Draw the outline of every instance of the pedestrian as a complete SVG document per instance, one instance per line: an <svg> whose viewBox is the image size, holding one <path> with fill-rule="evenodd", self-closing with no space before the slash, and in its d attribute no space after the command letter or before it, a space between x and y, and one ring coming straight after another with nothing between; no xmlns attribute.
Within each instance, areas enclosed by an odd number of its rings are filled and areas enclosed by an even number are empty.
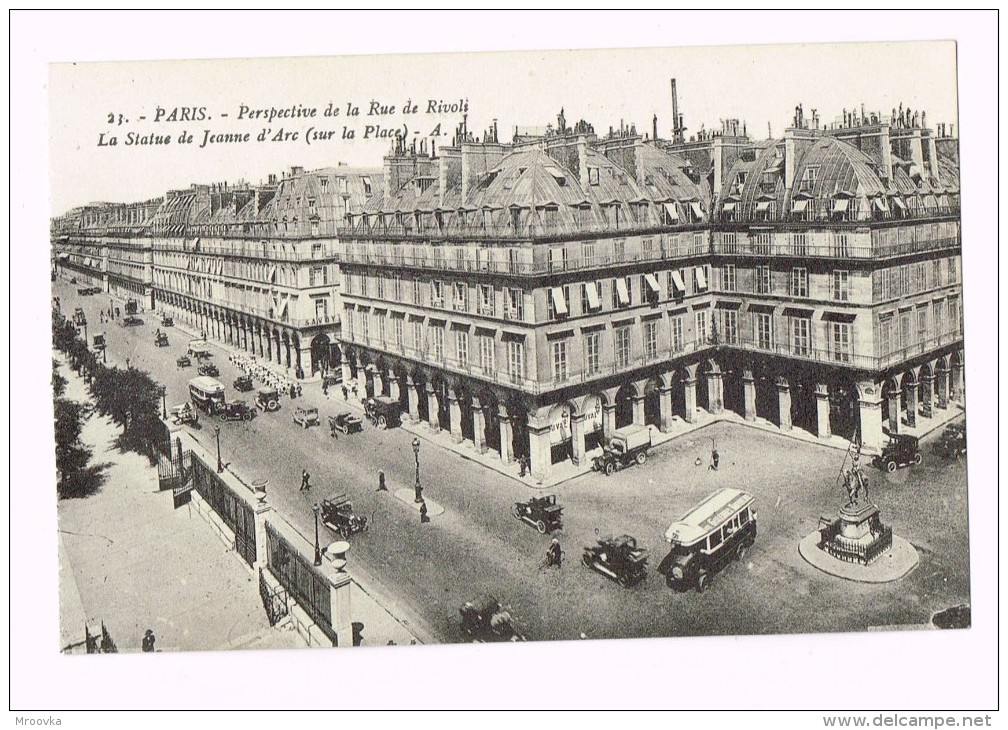
<svg viewBox="0 0 1008 730"><path fill-rule="evenodd" d="M341 388L344 401L348 401L348 389L346 385L342 385Z"/></svg>
<svg viewBox="0 0 1008 730"><path fill-rule="evenodd" d="M430 522L430 519L428 515L428 509L425 501L421 501L420 508L420 520L422 524Z"/></svg>
<svg viewBox="0 0 1008 730"><path fill-rule="evenodd" d="M527 458L524 454L520 454L518 458L519 466L519 476L523 478L526 474L528 469L528 463Z"/></svg>
<svg viewBox="0 0 1008 730"><path fill-rule="evenodd" d="M296 396L296 390L294 385L292 383L289 388L289 394L291 399L294 399Z"/></svg>
<svg viewBox="0 0 1008 730"><path fill-rule="evenodd" d="M563 552L558 539L554 538L547 552L547 567L555 565L559 568L562 566L562 556Z"/></svg>
<svg viewBox="0 0 1008 730"><path fill-rule="evenodd" d="M718 452L715 447L713 450L712 448L710 470L717 470L719 462L719 456Z"/></svg>
<svg viewBox="0 0 1008 730"><path fill-rule="evenodd" d="M323 379L322 388L322 393L324 397L328 397L328 386L327 382Z"/></svg>
<svg viewBox="0 0 1008 730"><path fill-rule="evenodd" d="M296 390L297 396L299 399L302 395L302 387L299 383L297 386L296 384Z"/></svg>
<svg viewBox="0 0 1008 730"><path fill-rule="evenodd" d="M309 482L310 476L306 469L302 469L302 475L301 486L299 491L310 490L310 486Z"/></svg>
<svg viewBox="0 0 1008 730"><path fill-rule="evenodd" d="M151 629L147 629L142 641L142 651L146 653L153 652L155 651L155 645L156 637Z"/></svg>
<svg viewBox="0 0 1008 730"><path fill-rule="evenodd" d="M115 311L115 319L117 320L119 319L121 315L120 308L116 306Z"/></svg>
<svg viewBox="0 0 1008 730"><path fill-rule="evenodd" d="M378 491L387 491L387 489L384 470L379 470L378 475Z"/></svg>

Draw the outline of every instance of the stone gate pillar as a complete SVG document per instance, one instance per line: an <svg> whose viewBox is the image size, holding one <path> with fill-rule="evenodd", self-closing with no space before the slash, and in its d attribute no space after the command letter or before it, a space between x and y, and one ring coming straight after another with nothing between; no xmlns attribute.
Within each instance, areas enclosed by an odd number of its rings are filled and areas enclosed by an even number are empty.
<svg viewBox="0 0 1008 730"><path fill-rule="evenodd" d="M941 369L936 372L935 381L937 401L937 407L941 409L946 409L948 405L948 371Z"/></svg>
<svg viewBox="0 0 1008 730"><path fill-rule="evenodd" d="M506 406L499 403L497 416L500 436L500 448L501 460L506 463L511 463L514 457L513 450L513 428L510 415Z"/></svg>
<svg viewBox="0 0 1008 730"><path fill-rule="evenodd" d="M483 454L488 450L485 433L485 414L478 397L474 396L471 403L473 418L473 424L474 446L479 453Z"/></svg>
<svg viewBox="0 0 1008 730"><path fill-rule="evenodd" d="M406 383L408 406L408 414L411 422L418 423L420 419L419 414L419 402L420 384L415 383L412 376L406 375Z"/></svg>
<svg viewBox="0 0 1008 730"><path fill-rule="evenodd" d="M350 363L346 356L344 355L340 364L342 384L347 387L352 377L352 373Z"/></svg>
<svg viewBox="0 0 1008 730"><path fill-rule="evenodd" d="M723 374L719 371L707 373L708 405L710 414L717 415L723 413Z"/></svg>
<svg viewBox="0 0 1008 730"><path fill-rule="evenodd" d="M887 399L888 403L889 419L889 430L891 434L898 434L902 430L901 425L901 383L897 382L896 387L890 391Z"/></svg>
<svg viewBox="0 0 1008 730"><path fill-rule="evenodd" d="M432 384L427 384L426 389L428 405L428 422L432 431L437 432L440 430L439 414L439 403L438 396L435 389Z"/></svg>
<svg viewBox="0 0 1008 730"><path fill-rule="evenodd" d="M387 378L389 393L389 398L399 402L401 393L400 392L399 379L393 370L389 370L388 373Z"/></svg>
<svg viewBox="0 0 1008 730"><path fill-rule="evenodd" d="M827 439L831 437L830 411L830 406L828 385L824 383L818 383L815 388L815 393L817 409L817 436L822 439Z"/></svg>
<svg viewBox="0 0 1008 730"><path fill-rule="evenodd" d="M753 372L746 369L743 373L744 407L744 419L748 421L755 421L757 417L756 398L756 387Z"/></svg>
<svg viewBox="0 0 1008 730"><path fill-rule="evenodd" d="M611 439L616 429L616 406L615 402L602 403L602 428L604 441L607 442Z"/></svg>
<svg viewBox="0 0 1008 730"><path fill-rule="evenodd" d="M551 426L548 415L549 408L544 408L534 414L530 412L528 419L529 456L532 475L535 480L541 482L549 476L552 466L550 434L551 434Z"/></svg>
<svg viewBox="0 0 1008 730"><path fill-rule="evenodd" d="M923 417L929 418L933 418L933 410L934 376L930 374L921 375L922 390L921 397Z"/></svg>
<svg viewBox="0 0 1008 730"><path fill-rule="evenodd" d="M906 401L905 405L907 424L911 428L916 426L917 402L917 392L919 383L914 373L911 372L908 376L909 382L905 383Z"/></svg>
<svg viewBox="0 0 1008 730"><path fill-rule="evenodd" d="M791 403L790 383L784 378L778 378L777 382L779 413L779 426L781 430L792 430Z"/></svg>
<svg viewBox="0 0 1008 730"><path fill-rule="evenodd" d="M960 361L959 363L951 366L949 371L950 379L950 399L961 403L965 403L964 388L964 364Z"/></svg>
<svg viewBox="0 0 1008 730"><path fill-rule="evenodd" d="M632 404L632 422L636 425L645 425L645 396L635 394L631 396Z"/></svg>
<svg viewBox="0 0 1008 730"><path fill-rule="evenodd" d="M859 416L859 433L863 449L872 453L880 453L883 439L881 402L882 398L882 391L881 386L871 381L864 381L857 384Z"/></svg>

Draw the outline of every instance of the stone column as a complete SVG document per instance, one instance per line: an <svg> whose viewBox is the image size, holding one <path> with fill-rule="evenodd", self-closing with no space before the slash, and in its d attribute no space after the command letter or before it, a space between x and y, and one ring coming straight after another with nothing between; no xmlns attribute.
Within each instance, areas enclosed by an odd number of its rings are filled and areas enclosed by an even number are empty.
<svg viewBox="0 0 1008 730"><path fill-rule="evenodd" d="M672 391L671 385L662 384L659 388L660 420L659 428L662 433L669 433L672 429L673 418Z"/></svg>
<svg viewBox="0 0 1008 730"><path fill-rule="evenodd" d="M439 419L439 405L438 396L432 384L427 384L426 389L428 405L428 422L432 431L437 432L440 430Z"/></svg>
<svg viewBox="0 0 1008 730"><path fill-rule="evenodd" d="M873 382L863 382L858 384L859 432L863 449L876 453L880 451L883 440L881 409L881 386Z"/></svg>
<svg viewBox="0 0 1008 730"><path fill-rule="evenodd" d="M506 406L499 404L497 414L500 436L500 448L501 460L506 463L511 463L513 460L513 436L511 418Z"/></svg>
<svg viewBox="0 0 1008 730"><path fill-rule="evenodd" d="M330 623L337 636L337 646L346 647L353 647L351 592L351 579L348 573L335 569L330 565L326 566L325 573L330 585Z"/></svg>
<svg viewBox="0 0 1008 730"><path fill-rule="evenodd" d="M889 422L889 430L891 434L896 434L900 433L902 427L901 420L901 394L898 388L890 392L888 398Z"/></svg>
<svg viewBox="0 0 1008 730"><path fill-rule="evenodd" d="M948 371L939 369L936 373L935 381L937 400L937 407L941 409L946 409L948 405Z"/></svg>
<svg viewBox="0 0 1008 730"><path fill-rule="evenodd" d="M613 402L602 404L602 422L603 440L607 443L612 437L616 429L616 404Z"/></svg>
<svg viewBox="0 0 1008 730"><path fill-rule="evenodd" d="M389 393L389 397L395 401L399 401L400 395L399 379L393 370L388 370L387 378Z"/></svg>
<svg viewBox="0 0 1008 730"><path fill-rule="evenodd" d="M453 389L449 389L448 393L450 424L450 433L455 443L461 443L464 439L461 422L461 406L457 392Z"/></svg>
<svg viewBox="0 0 1008 730"><path fill-rule="evenodd" d="M479 453L483 454L488 450L485 433L485 414L478 397L473 396L472 401L473 424L474 446Z"/></svg>
<svg viewBox="0 0 1008 730"><path fill-rule="evenodd" d="M364 368L364 376L365 380L364 387L364 397L374 397L379 394L376 388L374 367L369 365Z"/></svg>
<svg viewBox="0 0 1008 730"><path fill-rule="evenodd" d="M254 526L256 542L256 555L255 568L266 568L268 562L266 528L266 519L271 509L271 505L265 501L265 492L262 492L262 499L254 507Z"/></svg>
<svg viewBox="0 0 1008 730"><path fill-rule="evenodd" d="M918 382L915 376L906 384L906 401L905 406L906 410L907 424L910 427L916 427L917 398Z"/></svg>
<svg viewBox="0 0 1008 730"><path fill-rule="evenodd" d="M777 382L779 409L779 426L781 430L792 430L791 404L791 396L789 382L783 378L779 378Z"/></svg>
<svg viewBox="0 0 1008 730"><path fill-rule="evenodd" d="M638 425L645 425L645 395L631 395L632 405L632 412L633 424Z"/></svg>
<svg viewBox="0 0 1008 730"><path fill-rule="evenodd" d="M341 363L340 362L341 376L341 383L346 386L350 381L352 377L352 373L350 364L345 355Z"/></svg>
<svg viewBox="0 0 1008 730"><path fill-rule="evenodd" d="M950 380L950 399L961 403L965 403L964 388L964 365L961 361L959 364L952 365L949 372Z"/></svg>
<svg viewBox="0 0 1008 730"><path fill-rule="evenodd" d="M541 482L549 475L552 466L551 453L551 444L550 440L551 428L547 418L538 419L529 413L528 422L529 454L531 471L533 478Z"/></svg>
<svg viewBox="0 0 1008 730"><path fill-rule="evenodd" d="M298 349L298 361L296 365L300 366L305 376L310 378L314 371L313 354L310 344L307 348L303 346Z"/></svg>
<svg viewBox="0 0 1008 730"><path fill-rule="evenodd" d="M692 373L688 373L684 380L685 406L685 412L684 417L686 422L693 424L696 420L696 385L697 379Z"/></svg>
<svg viewBox="0 0 1008 730"><path fill-rule="evenodd" d="M817 409L817 434L819 438L824 439L831 438L830 409L829 392L827 384L821 383L816 385L815 390Z"/></svg>
<svg viewBox="0 0 1008 730"><path fill-rule="evenodd" d="M922 395L922 410L925 418L933 418L933 405L934 379L933 375L921 375L921 382L923 386Z"/></svg>
<svg viewBox="0 0 1008 730"><path fill-rule="evenodd" d="M572 464L579 465L585 461L585 428L586 416L583 412L576 415L572 414L570 419L572 443Z"/></svg>
<svg viewBox="0 0 1008 730"><path fill-rule="evenodd" d="M756 388L755 381L752 371L746 370L743 374L744 398L744 419L748 421L755 421L757 417L756 396Z"/></svg>
<svg viewBox="0 0 1008 730"><path fill-rule="evenodd" d="M710 414L717 415L723 413L723 377L720 371L707 373L708 405Z"/></svg>
<svg viewBox="0 0 1008 730"><path fill-rule="evenodd" d="M408 405L408 411L409 417L413 423L418 423L420 419L419 414L419 401L420 385L414 382L413 378L407 374L406 382Z"/></svg>
<svg viewBox="0 0 1008 730"><path fill-rule="evenodd" d="M380 396L385 394L385 380L384 373L376 368L371 371L373 392L374 397Z"/></svg>

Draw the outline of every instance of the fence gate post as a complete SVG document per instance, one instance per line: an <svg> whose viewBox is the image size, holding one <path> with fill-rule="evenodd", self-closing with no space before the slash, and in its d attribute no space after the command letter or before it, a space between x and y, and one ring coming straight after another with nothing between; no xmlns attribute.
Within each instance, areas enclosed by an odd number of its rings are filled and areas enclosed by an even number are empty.
<svg viewBox="0 0 1008 730"><path fill-rule="evenodd" d="M254 512L254 528L256 544L256 556L255 567L264 568L268 567L268 547L266 529L266 519L268 514L271 510L271 505L264 500L266 496L265 492L257 493L258 502L253 506Z"/></svg>
<svg viewBox="0 0 1008 730"><path fill-rule="evenodd" d="M337 635L337 647L353 647L353 637L351 603L351 579L348 573L330 567L325 572L330 584L330 625Z"/></svg>
<svg viewBox="0 0 1008 730"><path fill-rule="evenodd" d="M183 453L181 439L180 437L176 437L177 461L180 468L182 467L183 463Z"/></svg>

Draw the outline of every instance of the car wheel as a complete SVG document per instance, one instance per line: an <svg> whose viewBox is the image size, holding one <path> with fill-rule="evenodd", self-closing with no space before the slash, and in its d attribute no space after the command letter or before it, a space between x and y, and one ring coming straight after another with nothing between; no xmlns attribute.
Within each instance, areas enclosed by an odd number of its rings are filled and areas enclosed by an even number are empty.
<svg viewBox="0 0 1008 730"><path fill-rule="evenodd" d="M697 591L700 593L704 592L710 585L710 579L709 574L705 573L700 573L697 579Z"/></svg>
<svg viewBox="0 0 1008 730"><path fill-rule="evenodd" d="M545 521L539 520L536 525L536 526L538 530L541 534L546 534L546 526L544 522Z"/></svg>
<svg viewBox="0 0 1008 730"><path fill-rule="evenodd" d="M922 462L922 454L919 452L914 455L913 462L916 465L920 465Z"/></svg>
<svg viewBox="0 0 1008 730"><path fill-rule="evenodd" d="M643 465L646 461L647 457L647 453L643 452L638 453L636 457L636 463L639 465Z"/></svg>
<svg viewBox="0 0 1008 730"><path fill-rule="evenodd" d="M521 511L519 507L516 504L512 509L512 513L515 518L519 518L520 520L521 515Z"/></svg>
<svg viewBox="0 0 1008 730"><path fill-rule="evenodd" d="M897 465L894 460L890 460L886 462L886 470L890 473L896 472Z"/></svg>
<svg viewBox="0 0 1008 730"><path fill-rule="evenodd" d="M302 424L303 429L306 430L307 430L308 426L308 422L306 421L305 420Z"/></svg>
<svg viewBox="0 0 1008 730"><path fill-rule="evenodd" d="M593 568L592 562L588 555L583 555L582 558L582 564L589 568Z"/></svg>
<svg viewBox="0 0 1008 730"><path fill-rule="evenodd" d="M226 422L227 420L227 416L225 413L221 413L219 417L222 422Z"/></svg>
<svg viewBox="0 0 1008 730"><path fill-rule="evenodd" d="M387 421L384 415L377 417L376 425L378 429L383 430L387 429Z"/></svg>
<svg viewBox="0 0 1008 730"><path fill-rule="evenodd" d="M631 585L630 577L624 574L618 576L617 581L621 587L627 588Z"/></svg>
<svg viewBox="0 0 1008 730"><path fill-rule="evenodd" d="M605 473L607 476L611 476L615 470L614 464L611 462L607 462L605 465Z"/></svg>
<svg viewBox="0 0 1008 730"><path fill-rule="evenodd" d="M747 545L744 543L740 543L736 551L736 557L740 562L744 560L747 552Z"/></svg>
<svg viewBox="0 0 1008 730"><path fill-rule="evenodd" d="M269 410L273 411L277 410L279 406L278 401L274 400L269 400L268 405Z"/></svg>

